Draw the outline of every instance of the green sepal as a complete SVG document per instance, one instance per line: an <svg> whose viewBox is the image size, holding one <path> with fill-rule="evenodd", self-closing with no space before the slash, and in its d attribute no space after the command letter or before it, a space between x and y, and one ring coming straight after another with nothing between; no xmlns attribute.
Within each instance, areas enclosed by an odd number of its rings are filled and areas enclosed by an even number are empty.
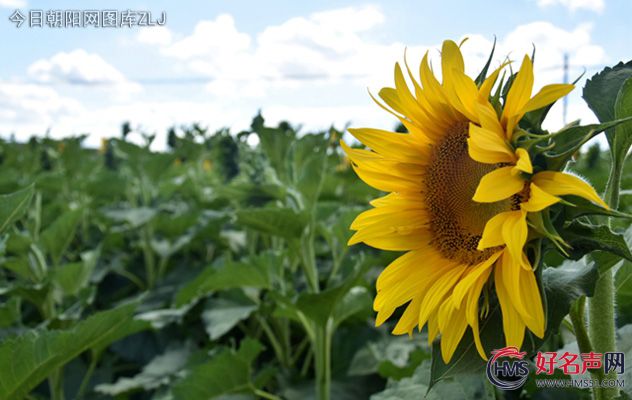
<svg viewBox="0 0 632 400"><path fill-rule="evenodd" d="M490 54L486 63L475 80L476 85L480 87L485 80L487 76L488 71L492 61L493 56L495 51L496 43L496 37L494 37L494 40L492 48Z"/></svg>
<svg viewBox="0 0 632 400"><path fill-rule="evenodd" d="M559 131L546 136L534 137L522 141L521 146L531 150L534 156L541 154L546 160L548 170L561 170L572 156L578 152L581 146L598 134L625 122L632 121L632 117L627 117L604 123L585 125L570 125Z"/></svg>

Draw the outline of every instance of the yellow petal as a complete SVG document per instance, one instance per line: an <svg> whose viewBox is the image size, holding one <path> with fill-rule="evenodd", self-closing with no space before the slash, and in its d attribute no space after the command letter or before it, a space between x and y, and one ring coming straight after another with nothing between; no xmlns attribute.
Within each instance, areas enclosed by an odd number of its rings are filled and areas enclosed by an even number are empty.
<svg viewBox="0 0 632 400"><path fill-rule="evenodd" d="M428 220L428 215L423 207L423 203L415 206L409 206L397 207L397 205L388 205L367 210L358 215L349 228L356 230L375 227L406 226L424 226Z"/></svg>
<svg viewBox="0 0 632 400"><path fill-rule="evenodd" d="M467 267L464 265L458 265L458 266L442 271L441 277L435 281L433 285L427 291L422 302L419 319L419 325L423 326L433 312L437 310L438 306L442 303L444 299L452 289Z"/></svg>
<svg viewBox="0 0 632 400"><path fill-rule="evenodd" d="M503 119L506 123L506 132L509 139L513 133L513 129L524 113L523 109L530 99L534 80L532 63L528 56L525 55L520 69L511 87L507 96L507 100L503 112Z"/></svg>
<svg viewBox="0 0 632 400"><path fill-rule="evenodd" d="M428 60L428 53L426 52L420 64L420 78L424 91L425 91L438 102L447 103L447 99L445 99L441 86L430 68Z"/></svg>
<svg viewBox="0 0 632 400"><path fill-rule="evenodd" d="M533 181L530 185L529 198L527 202L521 203L521 208L526 211L531 212L537 212L542 210L560 201L560 198L552 195L539 188Z"/></svg>
<svg viewBox="0 0 632 400"><path fill-rule="evenodd" d="M522 148L517 148L516 153L518 160L516 163L516 168L519 170L530 174L533 173L533 169L529 155L526 150Z"/></svg>
<svg viewBox="0 0 632 400"><path fill-rule="evenodd" d="M478 250L483 250L487 248L503 245L504 241L502 234L502 228L505 222L509 216L509 212L503 212L496 215L487 221L481 238L478 244Z"/></svg>
<svg viewBox="0 0 632 400"><path fill-rule="evenodd" d="M522 268L520 264L520 259L516 260L507 249L495 267L499 269L498 275L503 280L502 284L506 288L508 296L517 312L524 316L527 312L520 290L520 275Z"/></svg>
<svg viewBox="0 0 632 400"><path fill-rule="evenodd" d="M444 268L436 268L436 265L441 265L448 269L455 265L444 259L430 247L408 252L395 260L379 275L376 284L377 294L374 300L373 307L378 313L376 320L377 327L386 321L398 307L408 302L415 297L424 296L430 286L434 284L444 273ZM417 320L420 315L417 313Z"/></svg>
<svg viewBox="0 0 632 400"><path fill-rule="evenodd" d="M417 325L422 296L418 296L413 298L406 308L392 332L394 335L398 335L407 334L411 335L416 325Z"/></svg>
<svg viewBox="0 0 632 400"><path fill-rule="evenodd" d="M490 268L502 253L503 252L496 252L486 260L472 267L467 271L454 288L451 298L453 304L456 308L460 308L464 297L481 276L489 273Z"/></svg>
<svg viewBox="0 0 632 400"><path fill-rule="evenodd" d="M605 202L600 198L594 188L589 184L578 177L566 173L554 171L544 171L534 175L532 181L543 190L552 195L558 196L567 195L574 195L582 197L599 205L605 208L609 208Z"/></svg>
<svg viewBox="0 0 632 400"><path fill-rule="evenodd" d="M436 314L436 312L429 315L427 323L428 323L428 345L432 347L432 343L437 336L439 332L439 328L437 319ZM422 326L420 324L419 329L421 330Z"/></svg>
<svg viewBox="0 0 632 400"><path fill-rule="evenodd" d="M467 117L470 121L479 122L477 111L478 97L478 90L474 81L462 72L452 68L450 75L449 74L450 80L447 91L448 89L454 95L449 97L453 106Z"/></svg>
<svg viewBox="0 0 632 400"><path fill-rule="evenodd" d="M480 356L485 360L487 360L487 356L482 344L479 331L479 319L478 306L480 295L482 288L487 281L492 270L491 268L478 278L478 280L471 289L468 295L468 303L466 311L466 318L472 330L475 345Z"/></svg>
<svg viewBox="0 0 632 400"><path fill-rule="evenodd" d="M529 329L538 337L543 338L545 329L545 320L540 293L533 270L529 269L520 268L520 292L524 302L528 309L525 315L523 313L523 319Z"/></svg>
<svg viewBox="0 0 632 400"><path fill-rule="evenodd" d="M473 197L474 201L483 203L496 202L507 198L521 191L524 186L524 180L518 175L511 173L514 167L509 166L495 169L482 177Z"/></svg>
<svg viewBox="0 0 632 400"><path fill-rule="evenodd" d="M363 229L355 233L348 242L348 245L351 245L363 242L367 245L378 249L392 251L400 251L415 250L426 246L431 240L431 236L427 228L415 226L404 226L400 227L386 227L381 230L375 229Z"/></svg>
<svg viewBox="0 0 632 400"><path fill-rule="evenodd" d="M526 220L526 212L521 210L505 212L506 217L502 227L502 234L503 240L512 256L516 262L521 262L523 249L526 242L528 233L528 228Z"/></svg>
<svg viewBox="0 0 632 400"><path fill-rule="evenodd" d="M366 128L352 128L347 130L366 146L385 157L391 159L404 162L422 164L428 159L430 153L430 149L427 144L419 143L412 135L392 132L378 129Z"/></svg>
<svg viewBox="0 0 632 400"><path fill-rule="evenodd" d="M490 130L478 126L474 124L470 123L469 127L468 152L471 158L479 162L488 164L505 163L513 163L516 159L514 152L505 140L505 138Z"/></svg>
<svg viewBox="0 0 632 400"><path fill-rule="evenodd" d="M441 332L441 352L444 363L449 363L454 353L466 330L467 326L464 309L458 310L453 308L451 302L445 302L441 307L439 314L439 324ZM443 328L442 325L442 313L444 316Z"/></svg>
<svg viewBox="0 0 632 400"><path fill-rule="evenodd" d="M574 85L570 84L553 84L545 86L532 98L527 102L522 111L524 113L539 109L553 103L573 90Z"/></svg>
<svg viewBox="0 0 632 400"><path fill-rule="evenodd" d="M495 286L502 312L503 328L507 346L513 346L519 349L521 348L524 338L525 325L516 309L514 307L509 296L508 291L511 288L505 288L501 274L500 268L497 266L495 269Z"/></svg>
<svg viewBox="0 0 632 400"><path fill-rule="evenodd" d="M445 76L451 74L451 70L454 69L458 72L464 73L465 70L463 58L459 48L455 42L450 40L447 40L443 42L441 54L442 71L445 80Z"/></svg>
<svg viewBox="0 0 632 400"><path fill-rule="evenodd" d="M496 112L492 106L489 102L485 102L477 104L477 110L481 127L486 129L492 131L505 140L506 138L504 130L501 125L498 116Z"/></svg>
<svg viewBox="0 0 632 400"><path fill-rule="evenodd" d="M490 94L493 87L501 71L509 62L505 62L499 67L488 77L485 80L482 84L479 91L479 100L482 102L488 102Z"/></svg>

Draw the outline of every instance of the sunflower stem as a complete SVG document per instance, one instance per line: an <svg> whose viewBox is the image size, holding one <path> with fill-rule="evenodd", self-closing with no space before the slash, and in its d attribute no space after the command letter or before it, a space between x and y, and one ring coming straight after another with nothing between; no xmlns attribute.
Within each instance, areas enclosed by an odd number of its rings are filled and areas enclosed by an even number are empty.
<svg viewBox="0 0 632 400"><path fill-rule="evenodd" d="M331 380L331 344L332 322L330 318L324 326L317 326L315 330L314 355L315 355L316 382L316 392L318 400L330 400Z"/></svg>
<svg viewBox="0 0 632 400"><path fill-rule="evenodd" d="M615 303L615 295L614 278L612 269L601 272L596 284L594 295L589 302L589 332L591 341L594 347L594 351L599 353L612 352L616 351ZM611 208L616 210L618 208L621 177L622 162L618 163L613 161L605 191L605 201ZM595 399L611 400L619 397L619 387L608 388L604 387L594 391ZM603 378L608 379L617 379L616 371L611 371ZM608 224L612 224L610 218ZM601 398L597 393L600 392Z"/></svg>
<svg viewBox="0 0 632 400"><path fill-rule="evenodd" d="M593 347L587 332L585 318L585 305L586 297L580 297L571 307L569 314L580 353L589 353L594 351ZM601 382L604 377L603 371L600 369L590 369L589 371L593 378ZM600 388L593 388L593 393L595 400L602 400L603 398Z"/></svg>

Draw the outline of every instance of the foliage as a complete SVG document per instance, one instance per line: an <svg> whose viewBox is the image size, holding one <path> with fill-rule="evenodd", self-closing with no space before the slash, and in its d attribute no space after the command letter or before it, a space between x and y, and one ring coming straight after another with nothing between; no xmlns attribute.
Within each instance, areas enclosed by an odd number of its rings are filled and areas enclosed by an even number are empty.
<svg viewBox="0 0 632 400"><path fill-rule="evenodd" d="M490 398L494 395L482 374L472 374L484 365L465 336L454 365L444 366L426 343L424 331L411 339L389 335L392 324L375 329L372 308L375 278L396 255L358 245L347 248L350 221L378 194L357 179L337 145L342 133L332 128L324 133L300 134L286 122L270 128L259 114L253 121L250 130L234 135L225 130L212 133L197 125L169 130L166 153L148 149L156 137L145 135L146 145L138 146L128 140L134 133L127 123L122 129L122 138L104 141L101 151L82 147L83 136L63 140L33 139L27 143L1 142L0 213L0 399L103 399L204 399L231 395L235 398L306 398L327 389L337 399L419 398L432 387L428 398ZM541 282L548 295L549 327L544 341L532 340L530 351L562 348L570 334L562 322L573 300L590 294L597 270L580 258L606 238L612 252L629 257L623 234L625 218L611 228L592 229L599 217L587 216L584 222L556 228L569 242L577 238L577 264L564 264L553 246L543 256ZM578 154L570 166L602 188L610 155L594 147L586 155ZM632 321L632 269L629 263L616 265L621 327ZM481 326L483 336L495 336L500 347L497 313L493 308ZM632 196L623 191L619 212L632 213ZM630 166L622 175L624 189L632 184ZM539 397L536 388L524 387L524 398ZM588 206L578 204L578 212L592 214ZM587 240L582 230L593 232Z"/></svg>

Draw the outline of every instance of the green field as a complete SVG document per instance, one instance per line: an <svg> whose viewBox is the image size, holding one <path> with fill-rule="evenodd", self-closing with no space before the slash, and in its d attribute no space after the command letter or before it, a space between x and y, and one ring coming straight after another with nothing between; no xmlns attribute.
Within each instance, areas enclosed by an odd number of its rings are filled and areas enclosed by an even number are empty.
<svg viewBox="0 0 632 400"><path fill-rule="evenodd" d="M332 399L422 399L430 384L432 346L427 345L425 330L410 337L389 335L397 317L378 329L374 327L373 297L376 276L399 253L378 251L363 245L347 246L351 221L379 194L357 178L338 145L342 132L332 128L328 132L298 134L287 122L269 128L258 115L247 132L210 131L196 125L169 131L166 152L150 152L151 137L145 135L146 146L133 145L122 135L104 142L101 149L84 148L81 137L58 140L34 138L26 143L0 142L0 193L15 193L0 197L0 399L186 399L308 399L329 390ZM430 392L427 399L564 399L591 398L587 390L569 389L540 390L528 383L522 394L495 392L486 379L481 358L463 374L455 375L446 370ZM632 360L632 265L619 266L616 277L620 349ZM576 155L571 167L602 191L608 176L609 154L595 145ZM541 349L551 351L574 345L570 324L563 322L560 329L548 337ZM620 211L632 213L632 165L628 164L623 179ZM562 259L552 253L546 255L547 266L556 268ZM614 227L624 229L630 222L617 220ZM628 374L626 392L631 395L632 375Z"/></svg>

